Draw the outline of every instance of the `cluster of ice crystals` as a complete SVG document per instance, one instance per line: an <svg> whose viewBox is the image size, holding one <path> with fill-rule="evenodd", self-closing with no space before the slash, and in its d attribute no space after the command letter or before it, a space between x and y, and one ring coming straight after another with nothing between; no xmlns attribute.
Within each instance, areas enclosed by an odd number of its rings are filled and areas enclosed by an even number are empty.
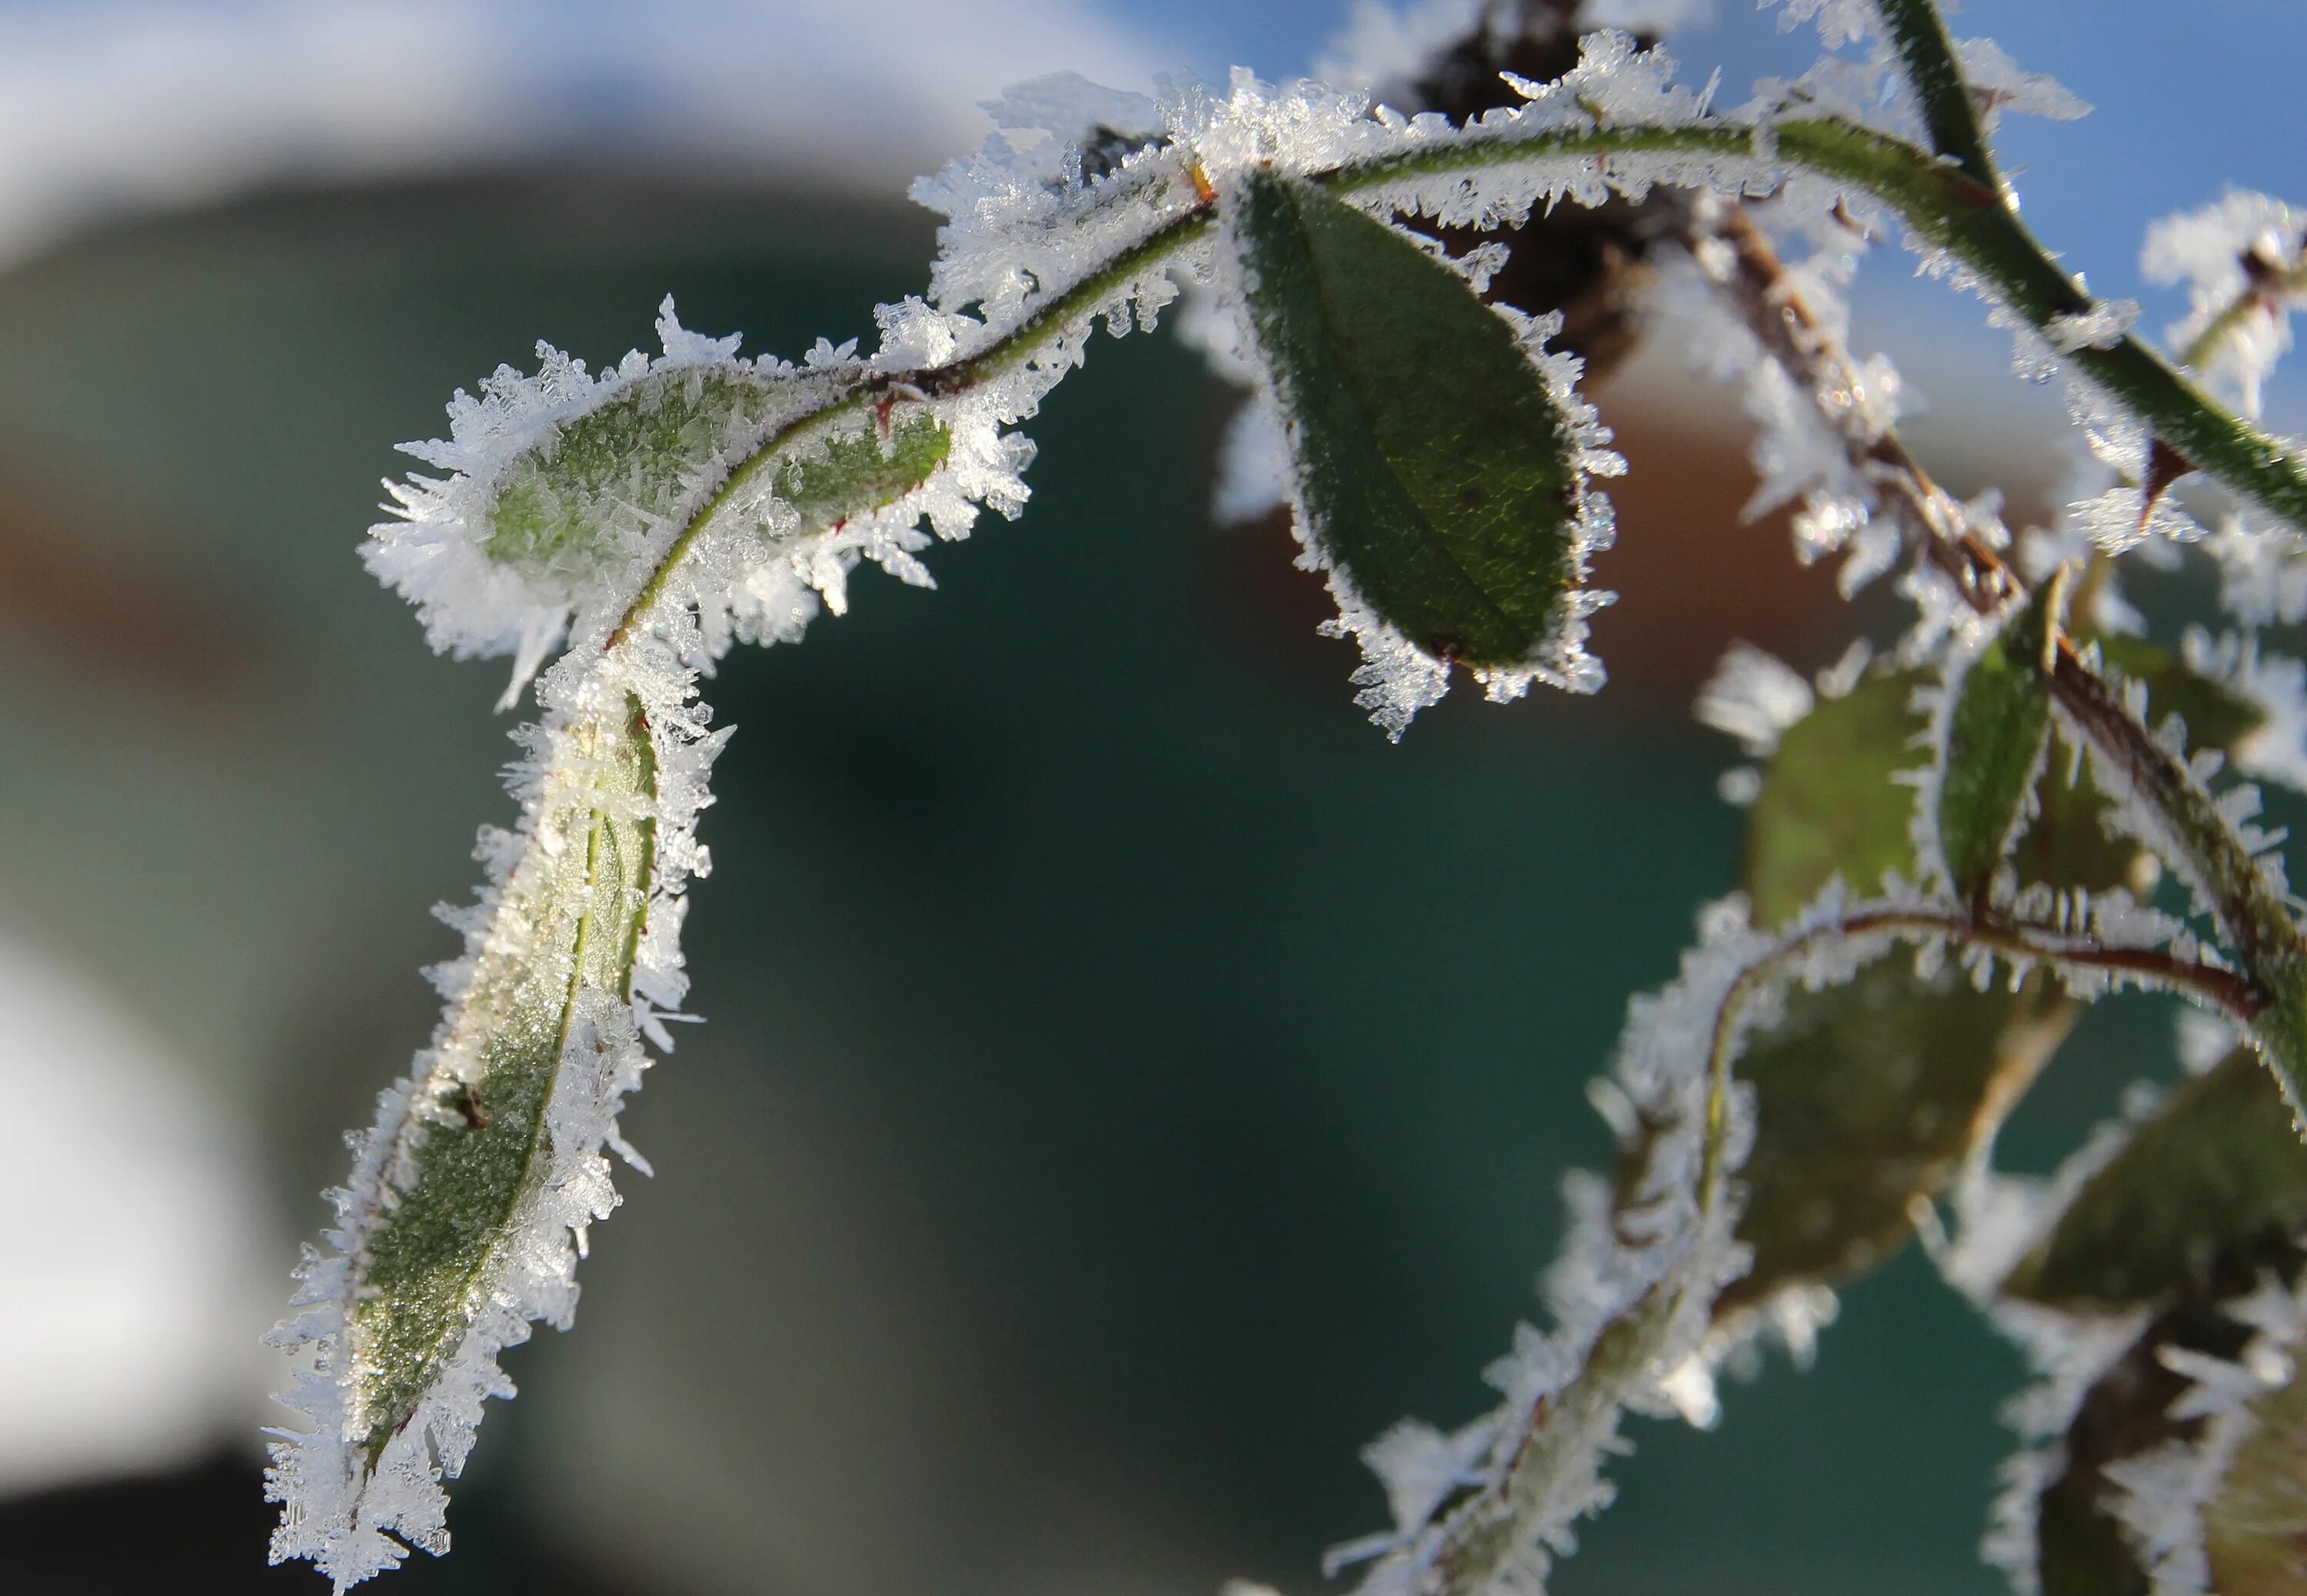
<svg viewBox="0 0 2307 1596"><path fill-rule="evenodd" d="M1694 714L1701 722L1734 738L1751 758L1766 758L1776 750L1781 733L1813 712L1818 698L1811 683L1777 657L1742 641L1728 648L1695 701Z"/></svg>
<svg viewBox="0 0 2307 1596"><path fill-rule="evenodd" d="M2217 326L2220 333L2202 353L2197 367L2214 384L2234 396L2248 414L2259 414L2264 380L2291 343L2288 312L2307 297L2307 211L2251 191L2232 191L2213 205L2165 218L2148 229L2140 265L2149 282L2189 287L2190 312L2165 333L2173 350L2185 354Z"/></svg>
<svg viewBox="0 0 2307 1596"><path fill-rule="evenodd" d="M2105 349L2116 346L2128 336L2140 312L2140 303L2132 299L2097 301L2085 312L2054 315L2046 329L2049 341L2062 354L2071 354L2082 348Z"/></svg>
<svg viewBox="0 0 2307 1596"><path fill-rule="evenodd" d="M1796 370L1758 335L1742 305L1749 292L1728 243L1702 235L1712 209L1702 199L1696 212L1702 236L1687 258L1664 260L1651 313L1683 343L1694 365L1716 380L1740 384L1744 411L1756 427L1751 453L1759 482L1745 512L1751 518L1799 500L1792 525L1797 555L1806 563L1840 553L1838 582L1848 595L1895 567L1903 545L1895 518L1877 513L1882 481L1870 451L1894 429L1901 414L1903 388L1894 365L1880 354L1858 361L1840 355L1848 320L1840 294L1873 225L1829 188L1794 178L1771 201L1750 210L1758 224L1810 251L1785 264L1768 291L1767 315L1798 307L1801 340L1832 376Z"/></svg>
<svg viewBox="0 0 2307 1596"><path fill-rule="evenodd" d="M2193 1438L2168 1440L2141 1455L2111 1464L2102 1471L2114 1488L2108 1501L2151 1580L2155 1596L2197 1596L2211 1588L2203 1515L2228 1480L2240 1449L2260 1422L2252 1404L2288 1386L2297 1376L2303 1346L2307 1346L2307 1303L2301 1292L2268 1271L2252 1293L2226 1306L2227 1315L2254 1333L2238 1357L2231 1361L2176 1346L2160 1349L2159 1361L2192 1382L2169 1410L2173 1420L2205 1421Z"/></svg>
<svg viewBox="0 0 2307 1596"><path fill-rule="evenodd" d="M1781 31L1791 31L1807 21L1815 23L1823 45L1831 50L1877 38L1884 30L1874 0L1757 0L1757 9L1769 10L1775 4L1780 7L1779 26Z"/></svg>
<svg viewBox="0 0 2307 1596"><path fill-rule="evenodd" d="M2050 120L2076 120L2090 113L2090 106L2047 74L2028 72L2019 67L2001 47L1989 38L1959 40L1956 47L1959 64L1985 131L1992 133L2003 113L2033 115Z"/></svg>

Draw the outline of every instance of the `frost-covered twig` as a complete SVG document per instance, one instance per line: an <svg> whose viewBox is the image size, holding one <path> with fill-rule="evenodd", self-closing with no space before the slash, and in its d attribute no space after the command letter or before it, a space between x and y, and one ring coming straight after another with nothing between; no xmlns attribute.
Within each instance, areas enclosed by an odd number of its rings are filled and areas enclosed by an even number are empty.
<svg viewBox="0 0 2307 1596"><path fill-rule="evenodd" d="M1640 1179L1615 1197L1602 1182L1572 1182L1573 1232L1548 1282L1557 1323L1550 1334L1522 1327L1513 1352L1487 1373L1506 1399L1497 1412L1450 1435L1404 1421L1366 1454L1386 1484L1396 1529L1336 1550L1332 1566L1377 1557L1358 1596L1478 1596L1494 1590L1539 1592L1554 1553L1567 1548L1574 1523L1611 1499L1600 1463L1617 1449L1623 1411L1711 1419L1712 1371L1730 1345L1711 1332L1716 1298L1748 1265L1734 1233L1739 1204L1733 1178L1753 1139L1752 1108L1736 1088L1733 1068L1750 1038L1767 1030L1788 988L1836 986L1898 942L1917 944L1926 960L1957 950L1979 982L2002 973L2014 985L2040 965L2088 997L2128 986L2174 992L2247 1024L2257 1001L2231 971L2169 940L2174 925L2114 899L2050 921L2005 915L1982 919L1962 906L1907 896L1853 905L1836 883L1783 931L1766 935L1749 926L1737 900L1702 915L1705 934L1671 987L1632 1004L1609 1090L1642 1165Z"/></svg>
<svg viewBox="0 0 2307 1596"><path fill-rule="evenodd" d="M1461 130L1412 123L1367 156L1308 170L1303 176L1342 196L1393 201L1453 223L1497 217L1477 179L1501 167L1590 169L1606 183L1621 164L1633 181L1651 182L1639 158L1660 158L1659 176L1768 186L1785 170L1808 171L1856 184L1893 209L1925 240L1952 253L2045 337L2059 318L2087 314L2093 303L2054 262L1994 191L1905 142L1831 117L1750 122L1721 118L1661 126L1608 124L1565 127L1513 110L1493 113ZM851 391L793 422L730 473L728 492L736 493L787 446L886 401L951 397L1012 371L1042 353L1128 282L1182 254L1209 230L1211 197L1172 205L1172 214L1118 253L1035 304L1030 315L944 361L908 370L875 371ZM2127 336L2108 346L2076 348L2071 357L2191 462L2276 515L2307 528L2307 462L2191 387L2142 344ZM667 549L668 568L686 557L691 544L684 537ZM661 575L636 602L653 602L664 585Z"/></svg>

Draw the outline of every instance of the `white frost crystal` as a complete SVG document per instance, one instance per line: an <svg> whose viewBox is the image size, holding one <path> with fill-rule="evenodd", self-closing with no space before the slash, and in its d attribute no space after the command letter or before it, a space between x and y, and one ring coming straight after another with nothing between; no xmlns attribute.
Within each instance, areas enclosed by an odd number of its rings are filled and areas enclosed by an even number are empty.
<svg viewBox="0 0 2307 1596"><path fill-rule="evenodd" d="M2288 311L2307 298L2307 274L2303 274L2303 249L2307 249L2307 211L2251 191L2232 191L2214 205L2164 219L2149 229L2141 256L2141 269L2150 282L2189 287L2190 313L2167 330L2170 346L2183 354L2218 329L2200 359L2204 376L2237 397L2248 414L2258 415L2265 378L2291 344Z"/></svg>
<svg viewBox="0 0 2307 1596"><path fill-rule="evenodd" d="M1694 710L1698 721L1735 738L1751 758L1762 759L1773 753L1783 732L1812 713L1818 696L1811 683L1777 657L1742 641L1730 645L1700 694Z"/></svg>

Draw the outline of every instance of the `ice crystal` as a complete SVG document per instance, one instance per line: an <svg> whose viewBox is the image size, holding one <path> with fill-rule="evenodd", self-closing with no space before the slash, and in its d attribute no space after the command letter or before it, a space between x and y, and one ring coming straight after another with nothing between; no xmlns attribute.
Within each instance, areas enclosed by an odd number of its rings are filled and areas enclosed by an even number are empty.
<svg viewBox="0 0 2307 1596"><path fill-rule="evenodd" d="M1781 733L1810 713L1818 698L1811 684L1773 655L1744 642L1732 644L1699 694L1694 711L1698 721L1737 739L1748 756L1762 760L1775 751Z"/></svg>
<svg viewBox="0 0 2307 1596"><path fill-rule="evenodd" d="M2250 191L2232 191L2213 205L2164 219L2149 229L2142 252L2141 269L2150 283L2188 286L2190 313L2167 330L2169 344L2223 390L2234 394L2248 414L2259 414L2265 378L2290 346L2289 311L2307 298L2307 211Z"/></svg>
<svg viewBox="0 0 2307 1596"><path fill-rule="evenodd" d="M2074 120L2088 115L2092 107L2047 74L2022 71L1994 40L1981 38L1960 40L1956 47L1959 64L1985 131L1992 134L2003 113L2033 115L2051 120Z"/></svg>

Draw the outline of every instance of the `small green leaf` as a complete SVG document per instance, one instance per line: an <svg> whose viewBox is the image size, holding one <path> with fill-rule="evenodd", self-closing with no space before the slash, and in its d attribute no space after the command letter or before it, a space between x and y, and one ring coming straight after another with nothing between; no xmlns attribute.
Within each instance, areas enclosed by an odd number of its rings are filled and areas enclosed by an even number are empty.
<svg viewBox="0 0 2307 1596"><path fill-rule="evenodd" d="M1937 789L1935 827L1944 866L1956 893L1968 902L1978 900L2008 850L2043 763L2049 729L2049 700L2041 664L2054 586L2014 617L1954 683Z"/></svg>
<svg viewBox="0 0 2307 1596"><path fill-rule="evenodd" d="M519 1211L544 1174L550 1145L546 1114L580 1002L590 992L627 999L654 874L656 757L639 701L626 696L622 713L584 720L559 733L554 769L577 774L537 818L538 838L509 883L441 1056L477 1054L477 1067L461 1078L439 1066L425 1080L392 1155L405 1165L360 1244L347 1349L348 1366L358 1371L349 1430L373 1468L386 1442L412 1415L484 1308Z"/></svg>
<svg viewBox="0 0 2307 1596"><path fill-rule="evenodd" d="M671 516L699 477L723 452L739 448L758 433L781 399L779 384L765 375L731 366L659 369L622 386L599 405L562 422L544 443L516 458L500 476L486 522L485 551L492 559L531 572L581 579L609 552L603 533L612 518Z"/></svg>
<svg viewBox="0 0 2307 1596"><path fill-rule="evenodd" d="M1477 298L1467 281L1395 230L1308 183L1259 171L1244 181L1233 225L1242 250L1250 319L1285 414L1313 540L1383 618L1429 654L1477 667L1512 668L1530 662L1563 625L1565 600L1582 576L1582 489L1574 426L1509 325Z"/></svg>
<svg viewBox="0 0 2307 1596"><path fill-rule="evenodd" d="M1841 986L1788 994L1784 1020L1752 1043L1737 1068L1757 1098L1755 1141L1741 1175L1750 1194L1738 1233L1755 1251L1751 1271L1725 1290L1720 1310L1733 1311L1798 1281L1836 1282L1871 1271L1904 1246L1911 1233L1915 1201L1935 1193L2032 1080L2071 1028L2076 1008L2038 974L2016 993L1977 993L1951 965L1926 980L1916 977L1910 954L1900 950L1878 960Z"/></svg>
<svg viewBox="0 0 2307 1596"><path fill-rule="evenodd" d="M2141 681L2149 688L2149 715L2157 722L2175 712L2187 726L2191 747L2230 750L2265 722L2265 711L2257 704L2224 683L2195 672L2168 649L2132 637L2107 634L2097 639L2105 664L2125 679Z"/></svg>
<svg viewBox="0 0 2307 1596"><path fill-rule="evenodd" d="M821 451L793 457L778 469L775 492L801 513L805 526L815 528L884 506L913 489L945 462L951 449L951 433L931 414L916 409L891 426L885 437L874 430L838 433L829 439Z"/></svg>
<svg viewBox="0 0 2307 1596"><path fill-rule="evenodd" d="M2263 1235L2287 1236L2307 1225L2307 1150L2294 1127L2292 1113L2269 1070L2254 1052L2239 1047L2206 1075L2188 1082L2135 1131L2117 1156L2082 1186L2045 1240L2022 1259L2002 1288L2005 1293L2060 1307L2115 1309L2166 1300L2205 1272L2217 1256Z"/></svg>
<svg viewBox="0 0 2307 1596"><path fill-rule="evenodd" d="M1813 900L1837 875L1856 892L1873 892L1891 869L1913 877L1913 792L1892 779L1918 762L1913 747L1925 728L1924 719L1908 707L1914 692L1929 679L1921 671L1904 671L1868 677L1842 697L1823 699L1805 718L1785 730L1749 817L1742 881L1757 925L1776 926Z"/></svg>

